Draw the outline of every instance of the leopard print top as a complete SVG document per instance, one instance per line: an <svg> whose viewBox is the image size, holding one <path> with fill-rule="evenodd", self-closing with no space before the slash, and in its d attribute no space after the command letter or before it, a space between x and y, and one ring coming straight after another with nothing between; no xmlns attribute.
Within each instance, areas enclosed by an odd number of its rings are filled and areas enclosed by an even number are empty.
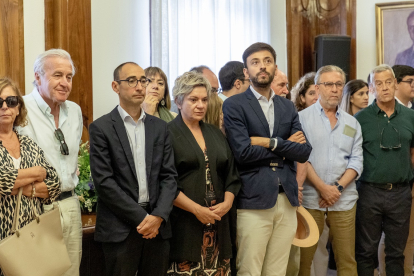
<svg viewBox="0 0 414 276"><path fill-rule="evenodd" d="M30 138L16 133L20 143L20 150L21 158L20 169L24 169L36 166L40 166L46 169L47 175L44 181L48 189L50 197L46 199L36 198L30 198L23 195L20 208L20 214L19 227L21 228L33 220L35 207L39 214L43 213L42 208L42 204L50 204L60 195L60 181L56 171L45 159L43 150ZM14 168L13 160L0 140L0 241L10 235L17 199L17 195L10 195L14 186L18 174L18 170Z"/></svg>

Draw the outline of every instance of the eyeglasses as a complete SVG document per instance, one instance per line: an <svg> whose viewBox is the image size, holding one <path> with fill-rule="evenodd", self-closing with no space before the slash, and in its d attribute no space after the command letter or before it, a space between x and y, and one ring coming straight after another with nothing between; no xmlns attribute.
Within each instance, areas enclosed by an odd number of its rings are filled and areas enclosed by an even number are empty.
<svg viewBox="0 0 414 276"><path fill-rule="evenodd" d="M335 82L337 83L329 82L324 82L320 83L317 83L317 85L319 85L323 84L326 88L330 89L333 88L334 84L336 87L336 88L340 88L339 89L343 87L344 85L344 83L342 82Z"/></svg>
<svg viewBox="0 0 414 276"><path fill-rule="evenodd" d="M411 80L407 80L403 81L403 80L399 82L404 82L409 84L411 87L413 85L414 81L413 79L409 79Z"/></svg>
<svg viewBox="0 0 414 276"><path fill-rule="evenodd" d="M12 108L16 107L19 103L19 100L17 96L9 96L5 99L0 98L0 108L2 107L4 102L6 102L7 107Z"/></svg>
<svg viewBox="0 0 414 276"><path fill-rule="evenodd" d="M386 137L395 136L396 133L398 136L398 143L397 145L389 146L384 146L382 142L383 142L384 133L384 129L385 131L386 127L383 128L380 135L380 148L383 149L387 149L391 150L392 149L396 149L401 148L401 141L399 132L395 127L391 126L391 128L395 131L390 131L393 133L385 133L387 134ZM379 126L378 127L379 129Z"/></svg>
<svg viewBox="0 0 414 276"><path fill-rule="evenodd" d="M126 81L130 87L135 87L139 84L137 83L140 82L142 87L145 89L150 81L150 80L146 78L136 79L138 78L128 78L130 79L120 80L116 80L116 82Z"/></svg>
<svg viewBox="0 0 414 276"><path fill-rule="evenodd" d="M59 128L55 130L54 134L56 138L57 138L60 143L60 150L62 155L69 155L69 150L67 144L66 144L64 136L62 131L61 132L60 128Z"/></svg>

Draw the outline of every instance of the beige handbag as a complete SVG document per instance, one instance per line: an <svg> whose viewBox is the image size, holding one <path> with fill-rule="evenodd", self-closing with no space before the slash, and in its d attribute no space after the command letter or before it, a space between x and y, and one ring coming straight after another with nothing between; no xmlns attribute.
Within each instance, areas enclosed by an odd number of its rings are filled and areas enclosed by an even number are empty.
<svg viewBox="0 0 414 276"><path fill-rule="evenodd" d="M0 267L6 276L60 276L72 266L68 255L66 246L64 242L60 218L60 213L58 204L54 202L52 210L39 216L35 207L35 219L27 225L20 229L18 223L22 192L20 187L12 226L12 234L8 237L0 241Z"/></svg>

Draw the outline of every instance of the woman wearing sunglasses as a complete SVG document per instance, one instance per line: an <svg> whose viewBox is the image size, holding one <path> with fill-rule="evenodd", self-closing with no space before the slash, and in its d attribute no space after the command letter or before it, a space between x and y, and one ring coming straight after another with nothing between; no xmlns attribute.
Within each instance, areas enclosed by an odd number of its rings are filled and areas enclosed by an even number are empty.
<svg viewBox="0 0 414 276"><path fill-rule="evenodd" d="M0 232L0 241L10 235L18 192L21 187L23 188L22 197L22 208L19 222L19 229L33 220L35 207L39 215L42 213L42 204L50 204L60 193L60 181L54 168L48 164L41 149L29 138L25 136L17 134L15 128L27 124L26 116L27 112L21 95L16 85L9 78L0 78L0 223L1 227Z"/></svg>

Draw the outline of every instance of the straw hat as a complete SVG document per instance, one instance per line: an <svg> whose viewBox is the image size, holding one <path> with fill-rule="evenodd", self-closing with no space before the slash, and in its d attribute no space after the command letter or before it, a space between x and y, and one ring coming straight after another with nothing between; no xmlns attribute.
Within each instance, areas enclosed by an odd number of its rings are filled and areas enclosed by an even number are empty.
<svg viewBox="0 0 414 276"><path fill-rule="evenodd" d="M299 206L296 211L297 217L297 228L295 237L293 240L292 244L299 247L310 247L314 245L318 242L319 238L319 230L317 224L312 216L303 206Z"/></svg>

